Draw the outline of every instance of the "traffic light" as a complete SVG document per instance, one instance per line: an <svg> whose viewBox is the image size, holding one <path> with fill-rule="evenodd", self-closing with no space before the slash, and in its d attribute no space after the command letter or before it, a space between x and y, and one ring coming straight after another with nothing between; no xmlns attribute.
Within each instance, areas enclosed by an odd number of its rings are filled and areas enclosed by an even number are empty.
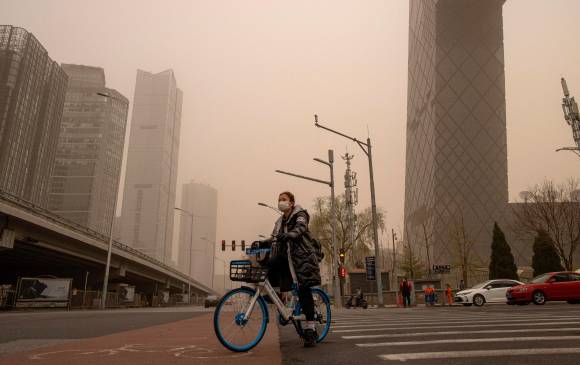
<svg viewBox="0 0 580 365"><path fill-rule="evenodd" d="M223 239L221 245L222 243L222 251L225 251L226 243L225 239L224 241Z"/></svg>
<svg viewBox="0 0 580 365"><path fill-rule="evenodd" d="M235 251L235 247L236 241L234 240L232 240L232 251Z"/></svg>
<svg viewBox="0 0 580 365"><path fill-rule="evenodd" d="M339 259L341 264L344 264L345 262L345 251L342 247L339 252Z"/></svg>
<svg viewBox="0 0 580 365"><path fill-rule="evenodd" d="M346 277L346 268L344 266L340 266L339 269L339 276L341 279L345 279Z"/></svg>
<svg viewBox="0 0 580 365"><path fill-rule="evenodd" d="M245 240L241 240L241 248L242 252L245 252Z"/></svg>

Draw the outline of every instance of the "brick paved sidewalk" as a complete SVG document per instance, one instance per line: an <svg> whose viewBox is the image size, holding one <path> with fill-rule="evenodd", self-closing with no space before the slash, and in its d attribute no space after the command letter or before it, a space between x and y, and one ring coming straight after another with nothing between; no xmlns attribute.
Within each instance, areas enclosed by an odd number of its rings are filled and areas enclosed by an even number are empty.
<svg viewBox="0 0 580 365"><path fill-rule="evenodd" d="M169 365L192 364L201 365L210 364L214 365L231 364L273 365L281 363L281 357L277 324L271 321L268 326L268 331L260 344L248 353L233 353L223 347L216 338L213 329L212 318L213 314L205 314L191 319L98 337L70 342L20 353L13 353L5 357L0 357L0 365L80 365L106 364L111 365L139 365L156 364Z"/></svg>

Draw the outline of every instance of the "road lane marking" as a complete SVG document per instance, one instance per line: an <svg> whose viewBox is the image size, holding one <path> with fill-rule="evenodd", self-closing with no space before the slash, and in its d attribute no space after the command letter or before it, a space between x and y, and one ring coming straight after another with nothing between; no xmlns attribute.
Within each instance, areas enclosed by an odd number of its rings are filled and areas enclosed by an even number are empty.
<svg viewBox="0 0 580 365"><path fill-rule="evenodd" d="M546 328L538 329L511 329L471 331L450 331L428 332L402 333L397 333L373 335L365 335L343 336L341 337L346 340L365 339L388 338L413 337L440 335L451 335L474 334L486 334L509 333L519 333L542 332L540 333L549 332L567 332L580 331L579 327L574 328L552 328L544 329Z"/></svg>
<svg viewBox="0 0 580 365"><path fill-rule="evenodd" d="M547 336L525 337L508 337L486 338L481 338L475 339L471 338L467 339L452 339L430 340L395 342L369 343L361 344L356 344L356 346L368 348L371 347L381 347L404 346L426 345L433 344L454 344L477 343L483 343L502 342L506 343L515 342L549 341L580 340L580 335L576 335L574 336Z"/></svg>
<svg viewBox="0 0 580 365"><path fill-rule="evenodd" d="M535 349L516 349L494 350L455 351L451 352L434 352L412 353L404 353L396 354L380 355L378 356L384 360L397 361L404 362L408 360L442 359L459 358L493 357L517 356L536 355L551 355L574 354L580 353L580 348L537 348Z"/></svg>
<svg viewBox="0 0 580 365"><path fill-rule="evenodd" d="M570 317L568 318L561 318L557 319L551 318L541 318L513 319L484 320L470 320L466 321L462 320L446 320L445 323L460 324L472 324L476 325L480 323L495 323L518 322L523 322L538 321L543 322L547 321L558 322L568 321L572 319L580 320L580 317ZM338 329L346 328L365 327L378 327L392 324L395 325L402 325L406 323L413 324L413 325L420 324L425 324L440 323L443 321L420 321L416 322L396 321L398 322L386 323L369 323L355 324L343 325L339 324L332 327Z"/></svg>
<svg viewBox="0 0 580 365"><path fill-rule="evenodd" d="M333 333L363 332L380 331L387 331L397 329L425 329L425 326L389 326L391 327L370 328L358 329L360 328L352 329L344 329L332 330ZM504 323L498 324L481 324L477 327L505 327L528 326L549 326L555 323L512 323L508 324ZM459 325L440 325L436 326L437 329L450 328L461 328L465 327L464 323ZM575 325L580 324L580 321L570 321L572 322L557 323L563 325Z"/></svg>

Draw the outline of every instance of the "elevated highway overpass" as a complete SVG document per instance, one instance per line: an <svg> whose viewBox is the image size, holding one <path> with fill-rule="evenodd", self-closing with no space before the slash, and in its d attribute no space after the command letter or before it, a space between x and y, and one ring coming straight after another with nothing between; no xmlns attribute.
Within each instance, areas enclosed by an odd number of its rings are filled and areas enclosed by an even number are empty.
<svg viewBox="0 0 580 365"><path fill-rule="evenodd" d="M99 291L102 285L107 255L108 237L70 221L8 193L0 191L0 284L15 284L18 277L29 276L52 276L73 278L73 288L84 289L85 282L90 290ZM136 290L147 296L157 295L160 291L168 291L172 293L186 293L190 284L193 297L201 297L216 293L210 288L174 268L115 240L113 246L111 263L110 282L127 283L136 286Z"/></svg>

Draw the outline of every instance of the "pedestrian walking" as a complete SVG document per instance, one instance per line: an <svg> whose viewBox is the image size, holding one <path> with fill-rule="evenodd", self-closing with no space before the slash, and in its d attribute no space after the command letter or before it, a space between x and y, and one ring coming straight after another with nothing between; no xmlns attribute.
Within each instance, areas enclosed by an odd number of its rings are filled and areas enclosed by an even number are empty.
<svg viewBox="0 0 580 365"><path fill-rule="evenodd" d="M410 308L411 304L410 297L411 289L410 285L406 278L405 278L401 281L400 286L400 291L402 295L403 299L403 303L404 307L407 307L407 304Z"/></svg>
<svg viewBox="0 0 580 365"><path fill-rule="evenodd" d="M446 293L447 301L450 307L453 303L453 297L452 290L450 284L447 283L445 293Z"/></svg>
<svg viewBox="0 0 580 365"><path fill-rule="evenodd" d="M460 279L459 287L459 291L465 290L465 283L463 279L461 281Z"/></svg>

